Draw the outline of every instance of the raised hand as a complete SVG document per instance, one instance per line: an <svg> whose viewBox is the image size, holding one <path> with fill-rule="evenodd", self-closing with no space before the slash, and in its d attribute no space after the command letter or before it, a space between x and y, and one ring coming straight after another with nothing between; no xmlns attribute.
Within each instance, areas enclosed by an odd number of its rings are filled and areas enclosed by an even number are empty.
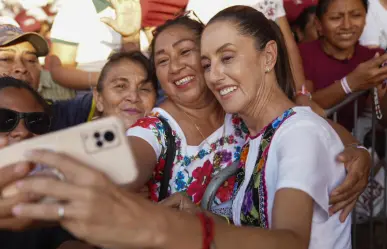
<svg viewBox="0 0 387 249"><path fill-rule="evenodd" d="M124 37L126 37L134 35L140 31L141 27L142 14L141 11L141 5L139 0L109 0L116 14L116 18L114 19L107 17L100 18L102 22L109 26Z"/></svg>

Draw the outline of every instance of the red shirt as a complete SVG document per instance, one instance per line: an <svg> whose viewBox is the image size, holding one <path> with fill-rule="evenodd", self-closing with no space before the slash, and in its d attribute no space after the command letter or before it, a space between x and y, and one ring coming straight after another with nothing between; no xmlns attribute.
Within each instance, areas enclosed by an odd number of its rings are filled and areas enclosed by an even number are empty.
<svg viewBox="0 0 387 249"><path fill-rule="evenodd" d="M314 84L314 90L316 91L327 87L334 83L336 80L340 80L354 70L361 63L373 58L377 52L384 53L382 49L370 49L359 44L356 45L354 54L352 58L348 60L338 60L326 54L323 50L320 39L316 41L305 43L299 45L300 53L303 61L303 65L306 79L312 81ZM351 131L354 124L354 114L353 103L351 103L341 109L338 114L338 122ZM365 98L361 98L359 102L359 111L363 110L365 103Z"/></svg>
<svg viewBox="0 0 387 249"><path fill-rule="evenodd" d="M177 14L185 9L188 3L188 0L141 0L142 16L142 27L156 27L162 24L168 20L175 18Z"/></svg>

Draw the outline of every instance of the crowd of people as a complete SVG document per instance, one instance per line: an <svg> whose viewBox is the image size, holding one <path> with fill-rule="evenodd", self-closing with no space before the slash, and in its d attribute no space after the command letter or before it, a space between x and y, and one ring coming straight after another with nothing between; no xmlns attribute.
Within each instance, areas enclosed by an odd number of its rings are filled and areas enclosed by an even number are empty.
<svg viewBox="0 0 387 249"><path fill-rule="evenodd" d="M229 1L175 0L151 0L35 1L6 2L2 15L8 17L0 22L0 149L21 141L110 116L117 116L124 122L128 139L138 172L136 180L124 186L117 185L105 175L71 155L45 150L34 150L25 155L29 162L0 168L0 192L12 186L18 190L12 196L0 196L0 249L37 248L164 248L256 248L339 249L352 248L351 224L357 222L351 214L367 187L371 165L370 153L362 143L370 125L369 114L374 104L379 116L378 129L382 134L387 123L387 100L385 83L387 72L386 36L387 0L373 0L264 1L256 0ZM228 178L217 191L209 211L199 207L208 184L223 170L237 163L238 173ZM44 13L52 18L40 22L48 25L49 29L26 30L18 16L39 13L36 9L52 11ZM353 93L365 91L356 104L350 103L339 112L336 123L324 111L337 105ZM64 178L30 176L36 165L45 165L62 173ZM359 135L353 131L360 121L354 118L354 107L361 116L365 132ZM40 202L42 196L56 198L58 202ZM384 159L383 148L377 148L379 158ZM290 14L295 8L298 14L291 19ZM379 135L378 141L386 139Z"/></svg>

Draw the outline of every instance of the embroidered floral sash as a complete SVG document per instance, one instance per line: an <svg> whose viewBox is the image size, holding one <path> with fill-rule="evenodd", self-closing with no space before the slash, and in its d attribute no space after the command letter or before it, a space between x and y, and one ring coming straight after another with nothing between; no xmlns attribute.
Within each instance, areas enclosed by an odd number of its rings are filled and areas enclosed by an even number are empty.
<svg viewBox="0 0 387 249"><path fill-rule="evenodd" d="M253 173L247 186L243 200L240 219L241 221L241 225L248 226L254 226L264 228L268 228L267 197L267 192L265 180L265 168L269 150L272 139L276 131L283 123L286 119L295 114L294 109L289 109L281 116L276 119L262 130L262 132L256 136L262 135L262 139L260 143L259 150ZM245 178L247 156L249 149L249 142L243 148L241 154L240 169L237 175L237 188L240 189Z"/></svg>

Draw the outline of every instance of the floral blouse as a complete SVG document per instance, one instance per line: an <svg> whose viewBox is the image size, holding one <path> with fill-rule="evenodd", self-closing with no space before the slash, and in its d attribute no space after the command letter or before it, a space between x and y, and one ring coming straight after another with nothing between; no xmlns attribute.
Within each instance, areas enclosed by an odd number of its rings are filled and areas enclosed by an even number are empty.
<svg viewBox="0 0 387 249"><path fill-rule="evenodd" d="M198 146L192 146L187 144L185 135L176 121L164 110L160 108L154 108L151 114L147 117L140 119L128 130L127 135L139 137L147 141L155 150L158 160L154 170L153 177L149 183L150 193L150 198L154 201L158 200L159 189L167 153L166 139L163 125L157 117L162 116L169 124L175 137L176 147L176 153L172 171L172 176L169 183L169 195L177 192L181 192L185 194L196 204L200 204L202 198L207 186L214 175L224 168L230 166L234 161L239 161L241 149L246 140L248 131L239 117L235 115L226 114L224 125L217 130ZM232 197L235 177L232 177L219 188L213 206L217 206L222 203L229 201Z"/></svg>

